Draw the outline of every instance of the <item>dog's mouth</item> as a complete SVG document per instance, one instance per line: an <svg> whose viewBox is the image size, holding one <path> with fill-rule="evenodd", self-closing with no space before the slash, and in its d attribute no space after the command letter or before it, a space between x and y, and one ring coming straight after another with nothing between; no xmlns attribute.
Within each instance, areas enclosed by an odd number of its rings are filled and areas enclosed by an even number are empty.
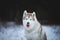
<svg viewBox="0 0 60 40"><path fill-rule="evenodd" d="M25 25L29 28L30 25L29 24Z"/></svg>

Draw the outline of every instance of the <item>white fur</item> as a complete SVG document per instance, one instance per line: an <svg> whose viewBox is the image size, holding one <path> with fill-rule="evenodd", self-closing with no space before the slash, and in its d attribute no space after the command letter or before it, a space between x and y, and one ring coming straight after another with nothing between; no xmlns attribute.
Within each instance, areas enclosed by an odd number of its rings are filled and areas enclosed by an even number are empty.
<svg viewBox="0 0 60 40"><path fill-rule="evenodd" d="M25 28L25 35L27 39L28 40L44 40L43 37L44 39L44 34L45 34L43 30L41 32L42 27L41 29L41 25L38 21L36 17L35 11L34 13L33 11L32 15L34 15L34 17L35 21L29 19L32 19L32 17L28 18L28 16L24 17L28 19L26 20L25 18L23 21L23 25ZM26 25L28 21L30 23L30 27L28 28L27 29ZM26 9L25 12L26 13L27 13Z"/></svg>
<svg viewBox="0 0 60 40"><path fill-rule="evenodd" d="M25 9L23 15L24 17L27 13L27 11Z"/></svg>

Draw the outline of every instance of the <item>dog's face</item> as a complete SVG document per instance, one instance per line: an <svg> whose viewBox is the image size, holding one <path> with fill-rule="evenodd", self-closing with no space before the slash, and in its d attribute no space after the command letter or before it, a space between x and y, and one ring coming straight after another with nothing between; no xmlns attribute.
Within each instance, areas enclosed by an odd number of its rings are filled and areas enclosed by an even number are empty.
<svg viewBox="0 0 60 40"><path fill-rule="evenodd" d="M31 13L29 13L25 10L23 14L23 20L22 18L23 23L23 27L24 26L26 30L30 30L34 28L35 22L35 16L36 16L35 12Z"/></svg>

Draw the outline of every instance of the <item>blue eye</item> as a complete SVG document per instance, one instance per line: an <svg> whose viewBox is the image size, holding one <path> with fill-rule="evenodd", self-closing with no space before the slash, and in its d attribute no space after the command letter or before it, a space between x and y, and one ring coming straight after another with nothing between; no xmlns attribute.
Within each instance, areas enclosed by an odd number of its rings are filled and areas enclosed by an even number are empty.
<svg viewBox="0 0 60 40"><path fill-rule="evenodd" d="M31 18L30 20L32 20Z"/></svg>
<svg viewBox="0 0 60 40"><path fill-rule="evenodd" d="M27 18L26 19L27 21Z"/></svg>

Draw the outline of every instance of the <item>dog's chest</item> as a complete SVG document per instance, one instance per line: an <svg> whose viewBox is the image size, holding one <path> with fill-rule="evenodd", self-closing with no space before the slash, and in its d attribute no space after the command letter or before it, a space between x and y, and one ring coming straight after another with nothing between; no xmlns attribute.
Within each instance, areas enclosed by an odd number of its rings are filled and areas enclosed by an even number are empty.
<svg viewBox="0 0 60 40"><path fill-rule="evenodd" d="M31 33L26 33L26 37L29 39L36 39L40 38L41 34L40 36L40 32L33 32Z"/></svg>

